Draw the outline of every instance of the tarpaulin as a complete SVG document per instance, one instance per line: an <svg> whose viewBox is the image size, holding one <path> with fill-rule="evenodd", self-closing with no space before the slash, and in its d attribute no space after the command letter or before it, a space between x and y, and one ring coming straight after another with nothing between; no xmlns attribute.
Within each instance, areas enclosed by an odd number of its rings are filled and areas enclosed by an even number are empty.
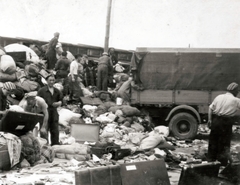
<svg viewBox="0 0 240 185"><path fill-rule="evenodd" d="M188 53L186 52L182 53L176 52L152 52L147 53L141 53L142 58L134 56L132 58L132 64L136 65L134 68L137 66L137 79L139 79L145 89L173 90L218 90L222 91L226 90L227 85L232 82L240 83L240 53L219 53L213 52L204 53L198 52L194 53L192 52ZM139 56L139 52L137 55Z"/></svg>

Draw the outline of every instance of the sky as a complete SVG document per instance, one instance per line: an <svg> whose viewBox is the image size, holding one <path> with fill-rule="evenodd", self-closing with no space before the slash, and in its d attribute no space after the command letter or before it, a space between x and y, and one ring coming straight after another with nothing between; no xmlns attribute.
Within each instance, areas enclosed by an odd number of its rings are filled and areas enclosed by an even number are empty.
<svg viewBox="0 0 240 185"><path fill-rule="evenodd" d="M109 46L121 49L135 49L138 47L183 47L206 48L240 48L240 0L112 0L112 8L110 30ZM104 47L108 0L0 0L1 13L0 20L0 36L19 37L48 41L53 37L53 33L60 32L60 42L64 42L76 44L77 43Z"/></svg>

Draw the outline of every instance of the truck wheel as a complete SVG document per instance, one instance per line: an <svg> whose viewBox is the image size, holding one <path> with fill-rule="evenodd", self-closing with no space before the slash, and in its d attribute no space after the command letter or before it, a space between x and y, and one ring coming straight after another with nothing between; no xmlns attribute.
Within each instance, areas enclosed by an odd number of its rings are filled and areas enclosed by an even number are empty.
<svg viewBox="0 0 240 185"><path fill-rule="evenodd" d="M174 115L170 121L169 126L170 131L173 135L175 137L178 139L191 139L195 137L197 133L198 129L198 124L196 119L191 114L187 113L179 113L175 115Z"/></svg>

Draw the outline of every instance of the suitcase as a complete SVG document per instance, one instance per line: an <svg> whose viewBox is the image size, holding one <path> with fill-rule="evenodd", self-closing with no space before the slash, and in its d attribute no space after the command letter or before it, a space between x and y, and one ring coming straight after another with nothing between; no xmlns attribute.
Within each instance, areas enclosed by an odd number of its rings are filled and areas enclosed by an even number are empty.
<svg viewBox="0 0 240 185"><path fill-rule="evenodd" d="M93 146L92 148L91 146L91 154L93 154L100 158L105 154L112 153L110 152L114 149L120 149L120 146L113 146L101 147L97 147Z"/></svg>
<svg viewBox="0 0 240 185"><path fill-rule="evenodd" d="M112 155L112 159L115 160L123 159L125 157L131 155L131 149L117 149L115 148L110 151L110 152Z"/></svg>
<svg viewBox="0 0 240 185"><path fill-rule="evenodd" d="M72 124L71 127L71 136L74 137L77 142L82 142L86 141L93 142L97 142L99 140L99 136L100 126L97 124Z"/></svg>
<svg viewBox="0 0 240 185"><path fill-rule="evenodd" d="M178 185L193 185L193 181L194 183L194 185L212 185L218 184L219 181L218 176L219 171L221 162L209 162L211 163L199 164L187 165L183 167L181 173Z"/></svg>
<svg viewBox="0 0 240 185"><path fill-rule="evenodd" d="M29 131L32 131L35 127L35 125L39 122L40 124L43 120L43 116L42 114L38 114L26 112L19 112L8 110L3 116L1 121L0 124L0 131L8 132L17 136L21 136L25 134Z"/></svg>
<svg viewBox="0 0 240 185"><path fill-rule="evenodd" d="M97 106L101 104L103 104L103 102L98 98L84 97L80 97L81 104L84 105L88 105Z"/></svg>
<svg viewBox="0 0 240 185"><path fill-rule="evenodd" d="M16 62L22 62L26 61L26 51L20 51L18 52L7 52L7 55L10 55L15 61Z"/></svg>
<svg viewBox="0 0 240 185"><path fill-rule="evenodd" d="M120 167L116 165L117 166L108 166L92 168L84 169L77 171L75 171L75 185L122 185L122 183L120 173Z"/></svg>
<svg viewBox="0 0 240 185"><path fill-rule="evenodd" d="M10 170L11 168L11 166L9 154L7 144L5 140L5 139L0 137L0 171L3 170ZM1 140L4 140L2 143Z"/></svg>
<svg viewBox="0 0 240 185"><path fill-rule="evenodd" d="M220 174L227 178L229 181L237 184L240 184L240 162L233 162L232 164L228 164L223 170Z"/></svg>
<svg viewBox="0 0 240 185"><path fill-rule="evenodd" d="M123 159L125 157L131 155L131 150L129 149L121 149L120 146L111 146L103 148L99 147L91 147L91 154L95 154L96 156L100 158L105 154L111 153L112 155L112 159L115 160Z"/></svg>
<svg viewBox="0 0 240 185"><path fill-rule="evenodd" d="M170 185L170 181L168 176L166 167L165 163L163 159L159 160L149 161L130 163L126 164L121 164L120 167L121 169L122 185Z"/></svg>

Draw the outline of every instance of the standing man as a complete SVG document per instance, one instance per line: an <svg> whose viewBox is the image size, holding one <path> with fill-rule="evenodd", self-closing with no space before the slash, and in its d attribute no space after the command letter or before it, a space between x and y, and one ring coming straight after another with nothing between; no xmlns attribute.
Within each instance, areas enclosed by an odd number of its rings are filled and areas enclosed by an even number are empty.
<svg viewBox="0 0 240 185"><path fill-rule="evenodd" d="M55 68L56 72L56 77L57 79L62 78L66 78L68 76L70 64L71 62L67 57L67 52L65 51L63 51L61 55L63 56L57 61Z"/></svg>
<svg viewBox="0 0 240 185"><path fill-rule="evenodd" d="M11 82L6 82L4 83L2 88L0 88L0 111L5 111L7 107L7 96L13 93L14 90L16 90L16 85Z"/></svg>
<svg viewBox="0 0 240 185"><path fill-rule="evenodd" d="M234 82L227 87L227 91L229 91L225 94L222 94L217 96L209 107L208 121L208 125L211 130L209 138L208 155L208 160L211 161L216 161L216 160L220 161L223 166L226 166L228 163L228 159L231 163L230 148L232 132L232 126L235 120L234 118L237 110L240 109L240 99L236 97L238 93L238 84Z"/></svg>
<svg viewBox="0 0 240 185"><path fill-rule="evenodd" d="M115 50L112 46L110 49L109 47L108 53L110 57L110 60L113 66L115 66L118 62L118 60L115 53Z"/></svg>
<svg viewBox="0 0 240 185"><path fill-rule="evenodd" d="M76 60L72 61L70 65L69 83L70 89L70 99L79 100L80 97L83 96L83 93L80 86L80 82L82 82L83 77L83 73L84 73L82 64L80 63L82 59L82 55L80 54L79 54L75 56Z"/></svg>
<svg viewBox="0 0 240 185"><path fill-rule="evenodd" d="M62 98L63 98L61 93L57 88L53 87L54 83L55 83L55 79L54 75L51 74L46 78L47 82L47 86L41 88L38 92L38 96L42 97L46 102L48 106L48 116L49 114L48 123L46 129L46 131L50 130L51 138L51 145L58 145L59 143L59 133L58 124L59 116L57 110L57 108L61 106L62 104Z"/></svg>
<svg viewBox="0 0 240 185"><path fill-rule="evenodd" d="M57 61L56 54L56 45L57 45L60 34L57 32L55 33L54 34L54 38L52 38L48 45L47 52L46 50L47 65L47 69L54 69L55 65Z"/></svg>
<svg viewBox="0 0 240 185"><path fill-rule="evenodd" d="M111 70L112 66L110 61L110 57L109 57L107 52L105 52L102 54L103 56L99 58L98 66L97 79L97 87L99 91L104 90L102 91L107 91L108 84L108 80Z"/></svg>
<svg viewBox="0 0 240 185"><path fill-rule="evenodd" d="M84 54L82 56L81 62L79 63L81 63L84 68L86 64L87 66L88 64L88 55Z"/></svg>

